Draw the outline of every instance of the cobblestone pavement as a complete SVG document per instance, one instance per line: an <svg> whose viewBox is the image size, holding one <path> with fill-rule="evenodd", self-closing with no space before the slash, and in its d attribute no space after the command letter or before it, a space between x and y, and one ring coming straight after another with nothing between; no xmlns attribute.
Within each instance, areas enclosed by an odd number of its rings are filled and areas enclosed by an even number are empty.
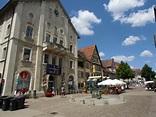
<svg viewBox="0 0 156 117"><path fill-rule="evenodd" d="M4 111L0 110L0 117L156 117L156 93L153 91L146 91L145 92L144 87L133 87L121 94L125 98L126 102L121 104L113 105L106 105L100 106L71 103L69 102L71 95L66 95L65 99L60 97L60 96L51 97L49 98L45 97L41 97L36 99L26 99L26 108L14 111ZM90 94L72 94L75 98L79 98L87 96L90 96Z"/></svg>

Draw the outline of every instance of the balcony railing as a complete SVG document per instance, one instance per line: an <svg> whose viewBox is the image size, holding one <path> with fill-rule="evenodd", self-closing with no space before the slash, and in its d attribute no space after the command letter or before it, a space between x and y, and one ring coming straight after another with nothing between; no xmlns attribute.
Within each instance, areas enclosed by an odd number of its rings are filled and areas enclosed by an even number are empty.
<svg viewBox="0 0 156 117"><path fill-rule="evenodd" d="M43 45L43 51L50 51L54 53L59 53L57 54L61 53L59 54L65 54L69 52L69 49L65 47L64 46L57 43L48 42L44 42Z"/></svg>

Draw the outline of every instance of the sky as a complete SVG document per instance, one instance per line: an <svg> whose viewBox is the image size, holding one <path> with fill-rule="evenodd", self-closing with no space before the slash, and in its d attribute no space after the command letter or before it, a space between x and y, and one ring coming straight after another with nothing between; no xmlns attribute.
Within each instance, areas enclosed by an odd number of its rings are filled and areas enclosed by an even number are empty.
<svg viewBox="0 0 156 117"><path fill-rule="evenodd" d="M120 63L121 60L128 63L129 66L133 69L141 69L146 64L151 67L153 71L156 71L156 49L154 45L154 34L156 34L156 24L155 20L153 7L156 6L156 0L60 0L70 18L72 23L74 26L80 37L78 40L78 49L93 45L96 45L100 56L101 60L105 60L113 58L116 62ZM0 8L6 4L9 0L0 0Z"/></svg>

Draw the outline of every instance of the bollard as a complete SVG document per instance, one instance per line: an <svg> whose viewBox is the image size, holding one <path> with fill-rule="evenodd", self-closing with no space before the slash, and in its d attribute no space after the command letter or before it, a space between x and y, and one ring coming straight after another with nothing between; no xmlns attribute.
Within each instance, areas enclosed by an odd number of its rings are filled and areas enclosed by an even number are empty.
<svg viewBox="0 0 156 117"><path fill-rule="evenodd" d="M83 99L80 100L81 104L85 104L85 100Z"/></svg>
<svg viewBox="0 0 156 117"><path fill-rule="evenodd" d="M36 96L36 90L33 90L33 97L35 100Z"/></svg>

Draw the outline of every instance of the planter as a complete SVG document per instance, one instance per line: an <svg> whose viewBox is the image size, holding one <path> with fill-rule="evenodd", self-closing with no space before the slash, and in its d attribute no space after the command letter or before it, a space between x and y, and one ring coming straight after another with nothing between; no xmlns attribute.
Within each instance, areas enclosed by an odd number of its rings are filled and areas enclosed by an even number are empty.
<svg viewBox="0 0 156 117"><path fill-rule="evenodd" d="M45 95L47 97L51 97L52 96L52 92L46 92Z"/></svg>

